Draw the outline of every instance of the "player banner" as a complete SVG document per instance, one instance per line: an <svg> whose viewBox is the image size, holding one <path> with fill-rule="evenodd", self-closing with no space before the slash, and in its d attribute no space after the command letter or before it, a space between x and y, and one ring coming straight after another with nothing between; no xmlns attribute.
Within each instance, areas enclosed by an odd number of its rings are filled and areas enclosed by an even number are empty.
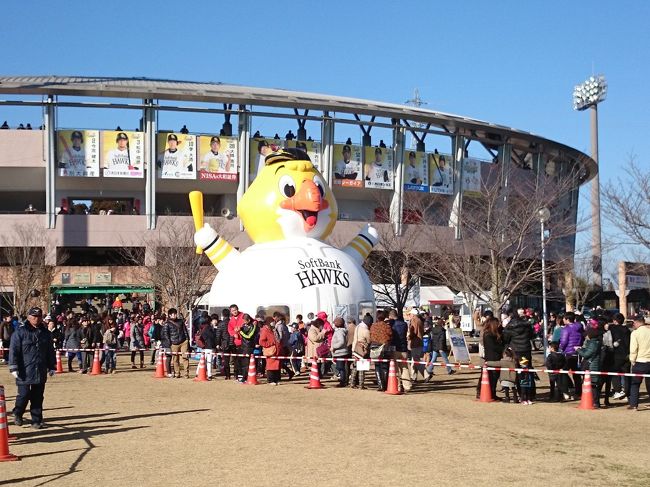
<svg viewBox="0 0 650 487"><path fill-rule="evenodd" d="M362 153L363 151L361 146L344 144L335 144L333 153L334 167L334 184L346 187L363 187L362 168Z"/></svg>
<svg viewBox="0 0 650 487"><path fill-rule="evenodd" d="M56 147L58 174L65 177L99 177L99 131L95 130L62 130L57 132L57 140Z"/></svg>
<svg viewBox="0 0 650 487"><path fill-rule="evenodd" d="M481 188L481 161L474 158L463 158L463 180L462 184L464 193L471 193L480 194Z"/></svg>
<svg viewBox="0 0 650 487"><path fill-rule="evenodd" d="M196 179L196 136L188 134L174 133L159 133L157 137L157 167L161 178L166 179Z"/></svg>
<svg viewBox="0 0 650 487"><path fill-rule="evenodd" d="M142 178L144 175L144 134L140 132L122 131L102 131L102 164L104 177Z"/></svg>
<svg viewBox="0 0 650 487"><path fill-rule="evenodd" d="M364 155L365 157L364 170L365 188L389 189L393 189L393 154L392 150L387 148L371 147L365 147Z"/></svg>
<svg viewBox="0 0 650 487"><path fill-rule="evenodd" d="M237 138L233 137L219 136L199 136L199 156L198 179L203 180L214 180L237 181L238 176L237 169L238 151Z"/></svg>
<svg viewBox="0 0 650 487"><path fill-rule="evenodd" d="M312 141L306 141L290 140L285 142L285 147L290 148L296 148L304 150L308 155L311 161L316 168L320 170L321 164L321 146L320 142Z"/></svg>
<svg viewBox="0 0 650 487"><path fill-rule="evenodd" d="M404 153L405 178L404 183L404 190L409 191L428 192L428 173L427 154L424 152L420 152L407 150Z"/></svg>
<svg viewBox="0 0 650 487"><path fill-rule="evenodd" d="M283 142L281 139L263 138L253 138L250 140L249 161L249 182L252 182L255 178L257 174L265 165L264 160L267 155L277 149L283 147Z"/></svg>
<svg viewBox="0 0 650 487"><path fill-rule="evenodd" d="M453 177L452 156L438 153L436 150L428 155L430 180L429 193L444 194L450 195L453 194Z"/></svg>

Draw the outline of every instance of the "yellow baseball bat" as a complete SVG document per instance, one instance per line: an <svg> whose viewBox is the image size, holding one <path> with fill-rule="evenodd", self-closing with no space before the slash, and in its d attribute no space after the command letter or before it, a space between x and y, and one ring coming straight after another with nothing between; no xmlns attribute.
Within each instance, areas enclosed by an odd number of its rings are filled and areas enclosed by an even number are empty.
<svg viewBox="0 0 650 487"><path fill-rule="evenodd" d="M203 194L199 191L191 191L189 194L189 199L196 232L204 226ZM202 254L202 249L197 246L196 251L197 254Z"/></svg>

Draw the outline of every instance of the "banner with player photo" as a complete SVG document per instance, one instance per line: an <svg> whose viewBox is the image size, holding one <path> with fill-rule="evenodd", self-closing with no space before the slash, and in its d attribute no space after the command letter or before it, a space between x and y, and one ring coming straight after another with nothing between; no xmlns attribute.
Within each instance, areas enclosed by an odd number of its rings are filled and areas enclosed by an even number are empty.
<svg viewBox="0 0 650 487"><path fill-rule="evenodd" d="M481 190L481 162L479 159L471 158L463 158L463 178L462 185L464 193L469 193L480 194Z"/></svg>
<svg viewBox="0 0 650 487"><path fill-rule="evenodd" d="M311 161L316 168L320 170L321 168L321 146L320 142L312 141L306 141L290 140L286 141L284 146L288 148L296 148L304 150L308 155Z"/></svg>
<svg viewBox="0 0 650 487"><path fill-rule="evenodd" d="M159 177L165 179L196 179L196 153L197 137L189 134L173 133L159 133L157 137L157 154L156 164L159 173Z"/></svg>
<svg viewBox="0 0 650 487"><path fill-rule="evenodd" d="M429 172L430 176L429 180L429 192L437 194L445 194L449 195L453 194L453 160L451 155L439 154L436 150L432 153L427 154L429 163Z"/></svg>
<svg viewBox="0 0 650 487"><path fill-rule="evenodd" d="M282 139L264 138L253 138L250 140L249 161L249 182L253 181L258 173L265 165L264 160L267 155L277 149L284 147L284 143Z"/></svg>
<svg viewBox="0 0 650 487"><path fill-rule="evenodd" d="M99 131L95 130L61 130L57 132L56 152L57 156L57 172L59 176L68 177L99 177L100 150L99 145Z"/></svg>
<svg viewBox="0 0 650 487"><path fill-rule="evenodd" d="M393 189L393 153L391 149L375 147L365 147L364 154L364 179L366 188L385 189Z"/></svg>
<svg viewBox="0 0 650 487"><path fill-rule="evenodd" d="M102 131L102 164L104 177L139 178L144 178L144 134L140 132L122 131Z"/></svg>
<svg viewBox="0 0 650 487"><path fill-rule="evenodd" d="M199 137L199 154L198 179L203 180L214 180L237 181L238 177L237 167L238 153L238 139L234 137L218 136L202 136Z"/></svg>
<svg viewBox="0 0 650 487"><path fill-rule="evenodd" d="M362 164L362 154L363 150L362 146L343 144L335 144L333 152L334 168L334 177L333 184L346 187L363 187Z"/></svg>
<svg viewBox="0 0 650 487"><path fill-rule="evenodd" d="M404 151L404 190L409 191L428 192L428 174L427 153L409 150Z"/></svg>

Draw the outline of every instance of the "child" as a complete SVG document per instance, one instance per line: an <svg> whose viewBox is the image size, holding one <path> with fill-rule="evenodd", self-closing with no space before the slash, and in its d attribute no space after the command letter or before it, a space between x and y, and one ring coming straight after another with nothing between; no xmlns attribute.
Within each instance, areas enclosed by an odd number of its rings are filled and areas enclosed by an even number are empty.
<svg viewBox="0 0 650 487"><path fill-rule="evenodd" d="M566 378L564 374L560 373L549 373L550 393L550 398L552 402L563 402L569 398L566 383ZM552 342L549 344L550 352L546 359L545 364L546 368L550 370L562 370L566 365L566 358L563 354L559 352L559 342Z"/></svg>
<svg viewBox="0 0 650 487"><path fill-rule="evenodd" d="M521 397L520 403L523 405L530 405L534 403L530 400L531 394L531 390L533 386L533 376L531 372L523 371L518 374L518 380ZM519 362L519 366L522 368L527 369L529 365L528 359L525 356L520 358Z"/></svg>
<svg viewBox="0 0 650 487"><path fill-rule="evenodd" d="M517 380L517 373L513 370L507 370L516 368L516 364L513 351L509 348L504 350L501 361L486 361L486 365L489 367L501 367L500 376L499 378L504 395L503 402L510 403L510 390L513 394L513 403L519 403L516 384Z"/></svg>
<svg viewBox="0 0 650 487"><path fill-rule="evenodd" d="M106 355L106 373L115 373L116 363L115 358L116 350L118 346L118 335L117 326L115 322L111 322L109 330L108 328L103 336L103 341L105 345Z"/></svg>

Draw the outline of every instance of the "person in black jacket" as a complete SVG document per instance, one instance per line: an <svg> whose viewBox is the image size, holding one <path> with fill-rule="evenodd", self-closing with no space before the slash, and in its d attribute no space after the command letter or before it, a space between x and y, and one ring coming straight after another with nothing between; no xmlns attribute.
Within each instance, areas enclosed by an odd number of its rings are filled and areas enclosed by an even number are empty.
<svg viewBox="0 0 650 487"><path fill-rule="evenodd" d="M564 402L564 400L568 399L568 385L566 379L566 374L560 373L549 373L550 395L551 401L556 402ZM550 351L545 361L545 367L550 370L563 370L566 366L566 356L559 351L559 342L551 342L549 345Z"/></svg>
<svg viewBox="0 0 650 487"><path fill-rule="evenodd" d="M184 322L178 318L178 314L176 308L170 308L167 313L168 319L163 326L162 335L167 343L171 343L171 352L173 353L175 378L181 378L181 370L180 361L182 358L185 371L186 378L190 378L189 363L189 357L188 353L189 347L189 335ZM168 370L171 370L171 364L169 364Z"/></svg>
<svg viewBox="0 0 650 487"><path fill-rule="evenodd" d="M216 331L216 345L219 351L223 353L232 353L234 350L234 343L233 338L228 331L228 325L230 317L229 310L227 309L223 309L222 314L222 318L219 322ZM230 366L232 357L228 356L222 356L222 372L226 380L230 380L231 373Z"/></svg>
<svg viewBox="0 0 650 487"><path fill-rule="evenodd" d="M23 415L29 401L32 427L36 429L42 428L43 424L42 406L47 375L54 376L56 368L56 357L51 335L42 323L42 309L35 307L29 310L26 323L18 328L12 335L10 343L9 360L9 370L16 380L18 390L15 405L13 412L15 424L19 426L23 425Z"/></svg>
<svg viewBox="0 0 650 487"><path fill-rule="evenodd" d="M518 365L521 361L521 357L526 357L531 368L533 367L532 356L532 349L533 329L529 322L520 319L515 310L509 309L507 312L508 317L507 324L504 328L503 335L504 341L504 345L510 347L515 354L515 360ZM530 400L535 400L536 396L536 391L535 382L533 379L531 388L529 392Z"/></svg>
<svg viewBox="0 0 650 487"><path fill-rule="evenodd" d="M444 326L444 320L438 318L435 325L430 332L431 342L431 353L430 360L426 368L426 377L425 381L428 383L435 374L433 365L436 361L438 356L441 356L447 366L447 371L449 375L454 374L455 370L449 366L447 337L446 330Z"/></svg>
<svg viewBox="0 0 650 487"><path fill-rule="evenodd" d="M197 321L198 330L197 334L202 342L202 349L205 356L206 369L208 380L212 380L212 375L213 353L216 347L216 341L215 332L211 324L209 317L203 316ZM196 375L198 375L198 364L197 366Z"/></svg>
<svg viewBox="0 0 650 487"><path fill-rule="evenodd" d="M629 372L630 368L629 356L631 331L625 324L625 318L620 312L614 316L614 322L608 327L612 337L613 359L610 370L613 372ZM614 392L614 399L622 399L629 397L630 383L630 377L612 376L611 382Z"/></svg>
<svg viewBox="0 0 650 487"><path fill-rule="evenodd" d="M239 332L242 339L241 351L240 353L246 356L238 357L240 361L240 371L248 371L250 357L253 353L257 344L258 344L259 332L255 322L249 314L243 314L243 324ZM245 383L247 379L247 373L244 374L240 382Z"/></svg>
<svg viewBox="0 0 650 487"><path fill-rule="evenodd" d="M484 360L492 362L502 360L504 349L503 329L497 318L490 317L483 323L483 330ZM497 385L500 375L500 371L489 370L488 375L493 399L497 400L496 391ZM479 377L476 390L477 398L481 397L480 396L481 377Z"/></svg>

